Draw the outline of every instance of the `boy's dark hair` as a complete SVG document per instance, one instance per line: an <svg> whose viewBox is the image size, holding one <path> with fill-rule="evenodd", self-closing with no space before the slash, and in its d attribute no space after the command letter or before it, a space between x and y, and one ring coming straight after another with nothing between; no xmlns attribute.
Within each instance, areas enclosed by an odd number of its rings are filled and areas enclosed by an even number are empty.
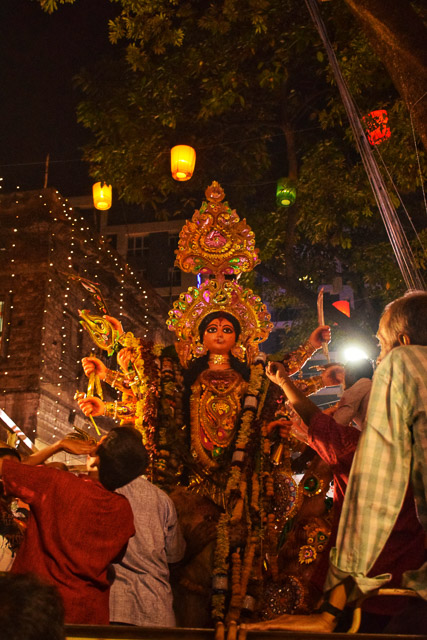
<svg viewBox="0 0 427 640"><path fill-rule="evenodd" d="M15 574L7 573L0 576L0 640L65 640L63 603L57 589L52 585L43 582L31 574Z"/></svg>
<svg viewBox="0 0 427 640"><path fill-rule="evenodd" d="M0 447L0 458L6 457L7 456L11 456L15 457L18 461L21 461L21 457L19 453L15 449L8 447Z"/></svg>
<svg viewBox="0 0 427 640"><path fill-rule="evenodd" d="M362 359L355 361L349 362L345 364L345 387L346 389L350 387L361 378L365 378L372 379L374 371L373 364L371 360L367 359Z"/></svg>
<svg viewBox="0 0 427 640"><path fill-rule="evenodd" d="M99 457L99 463L98 468L100 481L105 488L112 491L127 484L137 477L145 472L148 462L148 456L142 441L142 434L134 428L124 426L113 428L97 448L97 454Z"/></svg>

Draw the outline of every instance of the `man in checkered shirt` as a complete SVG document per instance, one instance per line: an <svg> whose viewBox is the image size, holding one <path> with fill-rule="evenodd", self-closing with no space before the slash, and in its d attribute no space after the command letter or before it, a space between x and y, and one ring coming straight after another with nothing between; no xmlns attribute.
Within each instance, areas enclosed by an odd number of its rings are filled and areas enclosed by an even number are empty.
<svg viewBox="0 0 427 640"><path fill-rule="evenodd" d="M365 429L362 435L354 458L341 516L336 546L331 550L330 567L325 587L325 601L317 613L307 616L288 615L257 625L246 625L247 629L261 628L327 632L332 632L346 603L387 584L391 576L387 574L368 578L367 574L381 552L398 517L408 486L412 484L419 520L427 531L427 291L415 291L397 299L386 307L381 318L377 335L381 346L380 363L374 376ZM402 586L412 589L421 597L412 600L405 611L385 631L392 633L425 633L427 614L427 561L419 569L405 572ZM271 362L267 374L271 380L280 385L300 415L306 401L297 391L292 382Z"/></svg>

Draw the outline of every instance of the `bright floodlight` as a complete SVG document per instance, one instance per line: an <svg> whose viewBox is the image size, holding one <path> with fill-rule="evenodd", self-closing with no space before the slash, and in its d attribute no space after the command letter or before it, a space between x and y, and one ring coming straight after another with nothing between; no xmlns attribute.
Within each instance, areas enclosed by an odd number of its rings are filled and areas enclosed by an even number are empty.
<svg viewBox="0 0 427 640"><path fill-rule="evenodd" d="M368 359L368 357L367 353L360 348L355 346L347 347L344 351L344 360L345 362L361 360L362 359Z"/></svg>

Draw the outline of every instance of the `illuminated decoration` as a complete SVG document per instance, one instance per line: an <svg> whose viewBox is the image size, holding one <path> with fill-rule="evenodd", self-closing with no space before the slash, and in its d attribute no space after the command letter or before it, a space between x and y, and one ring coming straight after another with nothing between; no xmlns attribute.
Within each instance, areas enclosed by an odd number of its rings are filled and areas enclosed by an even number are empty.
<svg viewBox="0 0 427 640"><path fill-rule="evenodd" d="M223 311L233 315L241 325L241 335L232 353L242 361L246 359L249 364L254 361L259 351L258 344L266 340L273 326L268 312L260 297L234 280L225 280L226 276L235 275L252 270L259 261L254 234L245 220L240 220L236 212L223 202L224 192L216 181L204 192L208 202L203 203L200 210L196 210L191 221L187 222L181 230L176 257L175 265L187 272L208 274L215 277L202 283L199 287L190 287L187 292L182 293L169 312L168 329L176 333L176 349L183 367L187 367L192 359L203 355L203 346L200 340L199 327L203 319L212 312Z"/></svg>
<svg viewBox="0 0 427 640"><path fill-rule="evenodd" d="M196 154L195 149L187 145L176 145L171 150L171 170L173 178L178 181L187 181L192 177L194 170L196 158Z"/></svg>
<svg viewBox="0 0 427 640"><path fill-rule="evenodd" d="M179 244L176 253L176 265L183 271L188 273L217 275L231 275L236 276L241 273L251 271L260 261L258 257L258 251L255 247L255 236L245 219L241 220L235 210L231 210L227 203L222 201L225 193L216 181L205 192L207 200L194 214L191 221L187 221L181 230Z"/></svg>
<svg viewBox="0 0 427 640"><path fill-rule="evenodd" d="M93 200L95 208L102 211L110 209L112 205L112 186L102 182L98 182L93 185Z"/></svg>
<svg viewBox="0 0 427 640"><path fill-rule="evenodd" d="M295 203L296 199L296 188L295 181L289 178L284 177L279 179L277 184L276 193L276 204L281 207L287 207L291 206Z"/></svg>
<svg viewBox="0 0 427 640"><path fill-rule="evenodd" d="M57 210L51 209L52 203L43 193L39 195L41 204L51 216L50 240L47 258L47 284L41 331L41 342L42 354L39 380L41 387L52 389L53 417L51 424L53 430L52 439L64 437L64 424L68 424L69 409L66 389L71 380L65 373L64 359L71 349L76 349L76 370L83 355L95 355L81 353L81 344L73 344L71 332L72 326L71 318L73 314L70 308L69 300L72 294L71 288L74 282L85 283L93 286L82 286L81 309L87 304L87 295L94 297L94 293L99 292L97 267L101 262L101 256L106 253L109 266L116 274L120 284L118 295L120 316L122 315L124 300L124 284L131 282L139 292L139 297L145 305L143 319L146 328L142 336L146 339L149 322L147 308L147 291L143 288L143 284L128 264L124 264L116 252L111 250L102 237L98 237L88 225L83 216L78 215L66 199L55 191ZM44 351L49 339L50 326L48 319L52 301L57 295L56 283L58 279L58 274L63 275L62 318L57 328L59 335L59 357L57 362L46 359ZM62 241L56 232L59 221L68 227L69 250L61 272L57 270L58 263L57 252ZM13 238L19 231L18 227L12 229L12 243L8 247L7 254L10 259L10 276L13 282L18 281L17 263L22 257L17 252L17 245ZM9 341L10 318L5 318L5 330L4 341L7 346ZM1 374L7 379L9 371L6 365L9 361L9 353ZM34 441L37 437L37 423L28 436ZM80 277L73 271L78 253ZM3 383L2 397L6 397L10 389ZM21 205L22 195L18 192L16 196L15 205ZM15 291L12 285L7 292L13 301ZM102 312L103 299L101 295L97 306ZM90 431L94 429L89 422L84 427ZM19 207L16 207L16 220L20 218ZM81 376L75 375L75 381L79 382ZM13 303L8 308L13 311ZM37 410L36 415L40 415L41 411ZM82 326L78 332L84 332ZM71 413L77 413L74 408Z"/></svg>
<svg viewBox="0 0 427 640"><path fill-rule="evenodd" d="M338 300L340 301L333 302L332 305L333 306L342 313L348 317L350 317L350 305L349 301L345 300Z"/></svg>
<svg viewBox="0 0 427 640"><path fill-rule="evenodd" d="M372 146L380 144L391 137L391 131L387 124L388 122L388 115L386 110L382 109L383 110L376 110L371 112L362 118L364 124L367 137L369 142Z"/></svg>

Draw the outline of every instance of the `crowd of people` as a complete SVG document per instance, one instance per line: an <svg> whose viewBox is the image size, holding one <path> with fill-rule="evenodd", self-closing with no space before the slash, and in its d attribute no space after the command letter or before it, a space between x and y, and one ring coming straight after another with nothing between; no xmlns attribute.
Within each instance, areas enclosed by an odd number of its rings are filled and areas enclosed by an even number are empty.
<svg viewBox="0 0 427 640"><path fill-rule="evenodd" d="M408 601L375 601L366 609L365 630L424 634L427 615L427 563L425 559L425 532L427 525L427 292L411 292L388 305L382 314L377 335L382 350L375 375L370 361L331 369L330 376L343 383L345 391L334 413L322 412L294 383L281 363L269 362L266 375L280 387L300 419L282 423L282 428L308 443L329 465L334 477L334 515L329 562L320 563L313 578L325 592L317 612L311 615L287 615L271 620L241 626L247 629L284 629L328 632L338 629L345 605L386 585L409 587L419 596ZM15 449L0 449L0 475L3 483L2 510L9 510L11 497L21 500L30 511L24 529L12 518L0 552L0 640L39 636L13 635L10 620L14 615L13 594L24 587L30 601L45 597L52 607L51 630L61 627L62 615L66 623L91 624L123 624L145 626L174 626L173 598L169 580L170 566L182 560L186 550L174 505L167 494L144 478L148 458L139 432L130 426L114 427L98 444L66 438L20 462ZM88 456L88 473L79 476L42 464L60 450ZM64 636L46 634L40 637L58 639ZM33 604L34 613L41 608ZM9 554L1 552L7 546Z"/></svg>

